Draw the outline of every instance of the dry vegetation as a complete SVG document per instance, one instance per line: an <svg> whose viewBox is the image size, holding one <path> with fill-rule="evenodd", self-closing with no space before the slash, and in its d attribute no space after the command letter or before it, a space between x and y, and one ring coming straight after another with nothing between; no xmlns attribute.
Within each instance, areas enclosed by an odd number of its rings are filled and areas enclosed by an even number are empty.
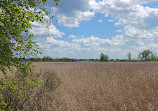
<svg viewBox="0 0 158 111"><path fill-rule="evenodd" d="M63 111L158 111L158 62L137 62L123 63L119 62L119 63L114 62L109 63L93 62L88 62L60 63L38 62L33 64L37 66L35 70L36 72L40 71L44 72L54 70L61 80L63 82L56 92L48 93L48 99L45 95L38 100L39 103L44 106L49 99L50 98L54 99L48 105L50 111L54 110Z"/></svg>
<svg viewBox="0 0 158 111"><path fill-rule="evenodd" d="M59 107L57 104L58 102L55 95L55 90L60 86L61 82L59 78L55 73L54 71L40 71L28 74L27 77L29 79L29 81L28 83L19 81L19 80L24 79L24 81L27 80L22 77L25 75L14 68L13 67L13 71L11 71L7 70L7 74L9 75L5 84L9 84L9 86L7 86L3 89L5 90L0 90L0 94L2 94L4 95L4 99L7 104L7 107L3 110L2 104L3 102L1 98L3 96L0 96L0 111L42 111L53 111L57 109L56 107L60 108ZM0 73L0 83L2 83L1 81L3 80L4 76L1 71ZM18 85L15 86L17 87L8 87L12 85L8 83L11 83L16 84L15 81L17 81ZM20 89L18 91L14 90L16 89ZM34 81L30 81L31 80L33 80ZM37 81L38 79L38 83ZM36 84L35 82L36 80Z"/></svg>

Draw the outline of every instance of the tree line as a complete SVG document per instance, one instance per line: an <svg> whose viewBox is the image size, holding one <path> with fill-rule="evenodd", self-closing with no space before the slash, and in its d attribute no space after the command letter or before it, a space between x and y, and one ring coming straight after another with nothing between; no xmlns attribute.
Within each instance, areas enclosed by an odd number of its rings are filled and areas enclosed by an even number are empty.
<svg viewBox="0 0 158 111"><path fill-rule="evenodd" d="M25 61L29 61L28 60L35 62L69 62L84 61L91 61L96 62L94 61L98 62L96 61L107 62L127 62L134 61L132 62L137 61L158 61L158 57L157 54L152 51L148 49L146 50L144 50L138 54L138 58L136 59L132 59L132 55L129 51L129 53L127 53L127 59L109 59L109 56L107 54L101 53L100 55L100 59L71 59L66 57L62 58L55 58L55 59L48 56L44 56L43 58L30 58Z"/></svg>
<svg viewBox="0 0 158 111"><path fill-rule="evenodd" d="M106 54L101 53L100 56L100 60L101 62L112 61L116 61L117 62L122 61L126 62L127 61L158 61L158 57L157 54L152 51L148 49L144 50L138 54L138 59L134 59L136 60L132 59L132 55L129 51L129 53L127 53L127 59L114 59L116 60L112 59L109 59L109 56Z"/></svg>
<svg viewBox="0 0 158 111"><path fill-rule="evenodd" d="M61 58L56 58L54 59L48 56L44 56L43 58L33 58L27 59L34 62L75 62L76 60L75 59L65 58L67 57Z"/></svg>
<svg viewBox="0 0 158 111"><path fill-rule="evenodd" d="M132 62L137 61L158 61L158 57L157 54L152 51L148 49L146 50L144 50L138 54L138 58L136 59L132 59L132 55L129 51L129 53L127 53L127 59L109 59L109 56L107 54L101 53L100 55L100 59L71 59L66 57L62 58L55 58L55 59L48 56L44 56L43 58L33 58L27 59L27 61L29 60L35 62L69 62L84 61L95 61L93 62L97 61L106 62L111 62L109 61L114 62L127 62L134 61Z"/></svg>

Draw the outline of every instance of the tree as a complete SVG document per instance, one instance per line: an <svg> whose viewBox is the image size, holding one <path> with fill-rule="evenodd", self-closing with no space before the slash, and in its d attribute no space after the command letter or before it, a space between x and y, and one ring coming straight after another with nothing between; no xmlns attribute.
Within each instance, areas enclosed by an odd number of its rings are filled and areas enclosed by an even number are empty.
<svg viewBox="0 0 158 111"><path fill-rule="evenodd" d="M48 22L48 20L44 19L45 14L46 15L50 15L49 11L47 11L46 6L46 4L45 6L47 0L0 0L0 71L2 71L4 75L0 80L0 110L8 109L6 109L10 104L8 100L7 102L7 97L9 97L9 95L5 96L6 94L3 92L7 89L8 89L10 93L9 92L11 98L14 97L14 98L17 102L21 97L18 95L21 89L20 85L24 86L22 87L28 87L23 85L28 84L33 85L37 83L38 85L38 81L34 81L28 78L27 79L29 72L30 74L32 70L30 66L31 62L24 62L23 59L18 60L20 59L18 58L25 58L31 56L29 55L34 55L40 53L38 46L36 42L32 41L33 33L32 35L29 31L29 29L33 28L31 26L31 22L38 21L42 23L44 22ZM19 74L13 81L9 81L8 76L6 72L6 68L10 70L11 71L12 70L12 66L17 67ZM51 0L54 1L57 5L59 0ZM30 83L31 80L31 84Z"/></svg>
<svg viewBox="0 0 158 111"><path fill-rule="evenodd" d="M47 21L48 22L44 17L46 15L50 15L50 13L45 9L46 0L0 0L0 46L0 70L2 70L5 74L5 67L11 68L9 67L12 66L16 65L17 61L15 63L15 57L25 58L26 56L35 54L39 53L38 49L38 45L33 41L32 40L33 34L31 34L28 30L32 28L30 23L35 21L39 21L42 23ZM54 0L56 1L57 4L58 2L58 0Z"/></svg>
<svg viewBox="0 0 158 111"><path fill-rule="evenodd" d="M101 63L102 62L105 61L105 57L103 53L101 53L100 58Z"/></svg>
<svg viewBox="0 0 158 111"><path fill-rule="evenodd" d="M158 58L156 54L157 53L152 53L150 59L152 61L158 60Z"/></svg>
<svg viewBox="0 0 158 111"><path fill-rule="evenodd" d="M52 58L48 56L44 56L43 59L43 61L52 61L53 59Z"/></svg>
<svg viewBox="0 0 158 111"><path fill-rule="evenodd" d="M129 61L131 61L131 56L132 56L130 52L127 54L128 60Z"/></svg>
<svg viewBox="0 0 158 111"><path fill-rule="evenodd" d="M104 56L105 58L106 63L109 59L109 56L105 54Z"/></svg>
<svg viewBox="0 0 158 111"><path fill-rule="evenodd" d="M109 57L108 55L101 53L100 57L100 61L103 62L104 61L108 61Z"/></svg>
<svg viewBox="0 0 158 111"><path fill-rule="evenodd" d="M140 60L144 60L147 61L151 59L154 55L153 52L148 49L146 50L145 50L141 52L140 52L138 56Z"/></svg>

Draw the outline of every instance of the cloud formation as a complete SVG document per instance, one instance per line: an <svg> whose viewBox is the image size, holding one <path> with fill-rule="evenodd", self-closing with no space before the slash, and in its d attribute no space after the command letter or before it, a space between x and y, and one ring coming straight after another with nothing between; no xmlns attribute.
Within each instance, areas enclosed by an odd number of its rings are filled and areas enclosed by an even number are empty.
<svg viewBox="0 0 158 111"><path fill-rule="evenodd" d="M59 6L55 7L54 8L56 15L58 19L58 23L61 25L72 28L75 27L79 27L80 22L83 21L87 21L94 17L94 12L90 11L91 7L91 6L90 2L94 0L64 0L60 1L60 2Z"/></svg>
<svg viewBox="0 0 158 111"><path fill-rule="evenodd" d="M59 6L53 8L58 19L58 23L62 26L70 28L79 27L81 21L90 21L97 13L101 13L105 15L105 18L109 16L113 18L107 21L115 23L115 26L123 26L123 28L115 31L120 34L113 36L112 39L105 39L98 37L91 36L87 37L76 37L75 34L71 34L66 38L71 38L72 41L64 40L59 39L54 37L61 37L67 34L57 29L53 24L51 24L49 34L46 41L44 43L43 41L39 43L41 48L44 48L51 54L58 57L62 57L67 56L65 57L80 58L86 58L90 55L91 58L98 58L101 52L108 53L113 58L125 58L126 54L130 51L136 59L137 53L145 49L152 49L158 53L158 8L145 7L144 4L151 2L158 1L156 0L101 0L61 0ZM33 23L33 28L32 32L35 34L45 34L44 30L44 26L37 23ZM102 22L102 20L98 20L98 22Z"/></svg>
<svg viewBox="0 0 158 111"><path fill-rule="evenodd" d="M45 23L43 24L39 22L31 22L32 28L31 30L30 28L30 32L36 36L40 35L45 36L50 35L54 37L61 37L66 34L63 32L62 32L55 27L52 23L49 25Z"/></svg>

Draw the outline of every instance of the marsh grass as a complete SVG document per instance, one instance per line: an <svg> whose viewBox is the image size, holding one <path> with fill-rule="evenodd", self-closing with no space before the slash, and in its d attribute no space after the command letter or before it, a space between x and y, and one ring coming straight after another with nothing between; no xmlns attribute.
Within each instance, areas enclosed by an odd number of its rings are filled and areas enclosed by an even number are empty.
<svg viewBox="0 0 158 111"><path fill-rule="evenodd" d="M41 71L38 73L33 74L36 75L36 76L39 80L43 81L43 85L42 85L34 90L34 92L32 96L28 99L24 105L23 109L20 111L49 111L56 110L57 105L56 105L58 101L57 102L58 98L55 97L56 93L56 89L61 85L61 82L59 78L55 73L54 71L47 71L45 72Z"/></svg>
<svg viewBox="0 0 158 111"><path fill-rule="evenodd" d="M52 103L56 109L53 110L64 111L157 111L158 109L158 62L140 62L120 63L114 62L110 63L90 62L86 62L64 63L51 63L33 63L37 65L36 72L40 67L43 71L48 70L50 71L54 69L56 73L60 78L63 83L59 89L58 88L54 97L52 96L56 102Z"/></svg>
<svg viewBox="0 0 158 111"><path fill-rule="evenodd" d="M44 83L39 87L34 89L32 95L27 99L24 98L21 102L14 104L14 100L10 102L14 105L18 105L17 111L157 111L158 109L158 62L111 62L107 63L95 62L62 62L58 63L44 62L40 62L36 63L32 63L37 66L30 77L31 78L37 78ZM9 111L16 111L12 108L10 108Z"/></svg>

